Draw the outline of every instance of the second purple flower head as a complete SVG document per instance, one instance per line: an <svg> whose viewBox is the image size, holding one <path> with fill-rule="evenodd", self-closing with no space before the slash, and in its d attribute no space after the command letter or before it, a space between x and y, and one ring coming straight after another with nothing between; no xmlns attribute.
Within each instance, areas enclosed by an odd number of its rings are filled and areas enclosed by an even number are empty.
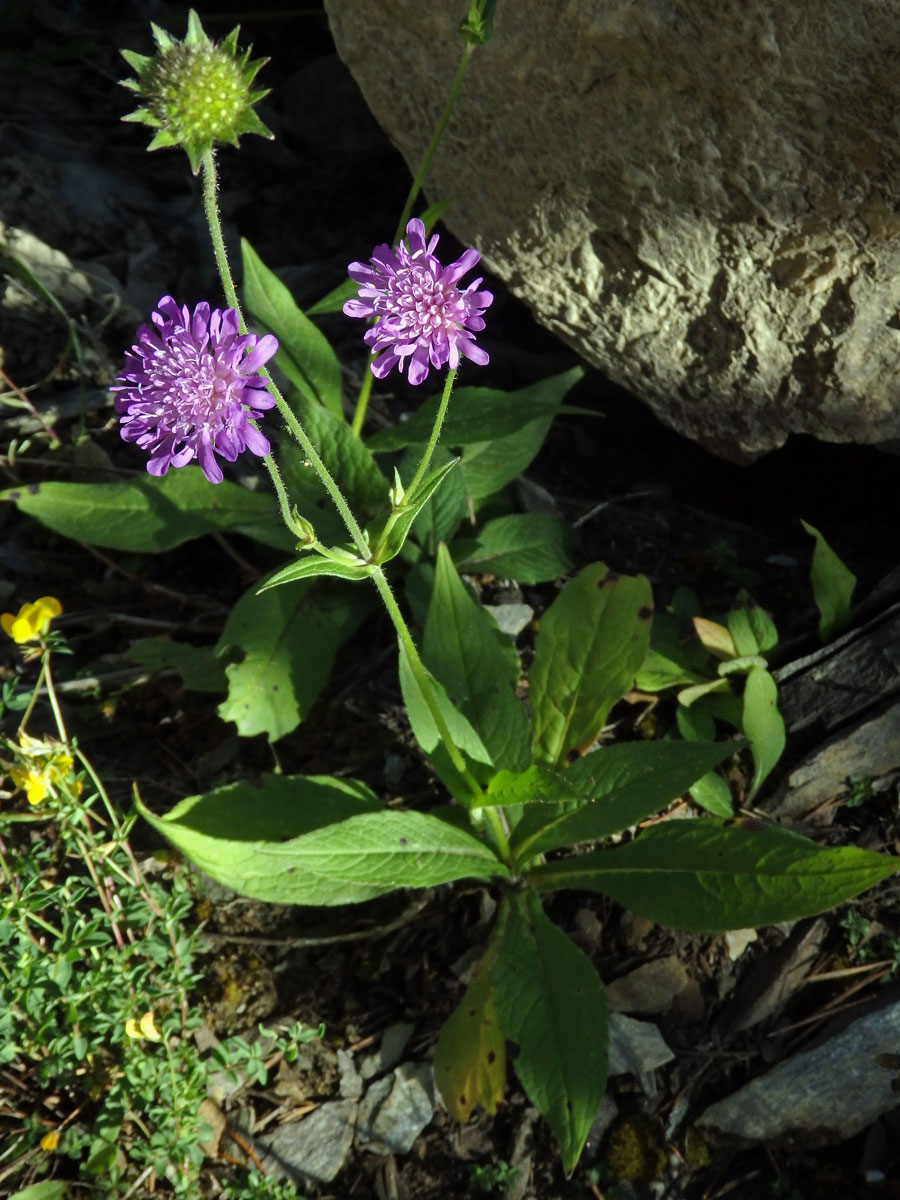
<svg viewBox="0 0 900 1200"><path fill-rule="evenodd" d="M406 239L394 250L386 244L376 247L368 265L353 261L347 272L360 285L358 297L345 302L343 312L350 317L376 318L376 323L366 332L364 341L377 356L371 366L375 376L382 379L395 365L402 373L408 361L408 380L413 386L425 381L430 367L439 368L446 364L455 370L461 355L482 366L490 360L487 353L475 343L474 334L484 329L483 311L493 302L492 292L478 289L483 279L476 279L463 291L457 286L459 280L481 260L478 252L469 248L454 262L443 268L434 253L439 238L435 234L427 243L423 221L414 218L407 224Z"/></svg>
<svg viewBox="0 0 900 1200"><path fill-rule="evenodd" d="M236 309L212 310L207 302L198 303L192 311L164 295L152 316L152 324L139 327L136 344L126 353L126 365L112 386L123 439L135 443L150 455L146 469L154 476L165 475L170 467L181 467L196 459L208 481L219 484L224 478L216 456L232 463L244 449L262 457L269 453L270 444L254 423L276 402L266 389L269 382L258 371L278 350L275 336L240 335Z"/></svg>

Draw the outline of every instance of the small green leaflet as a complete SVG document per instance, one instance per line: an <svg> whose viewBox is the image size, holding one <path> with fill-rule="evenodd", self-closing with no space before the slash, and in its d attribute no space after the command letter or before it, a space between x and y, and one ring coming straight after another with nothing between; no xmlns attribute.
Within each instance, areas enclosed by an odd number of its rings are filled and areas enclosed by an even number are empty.
<svg viewBox="0 0 900 1200"><path fill-rule="evenodd" d="M569 767L552 771L558 782L558 802L530 804L513 832L511 846L520 864L540 853L610 837L663 809L736 749L733 743L684 742L673 740L648 743L624 743L599 749L583 757ZM502 780L493 780L487 795L504 804ZM553 800L553 795L545 793L546 800Z"/></svg>
<svg viewBox="0 0 900 1200"><path fill-rule="evenodd" d="M372 564L340 562L312 552L276 572L257 590L261 593L274 587L300 580L321 576L337 578L352 581L357 581L370 577L373 569Z"/></svg>
<svg viewBox="0 0 900 1200"><path fill-rule="evenodd" d="M749 798L753 798L778 761L785 747L786 737L784 722L777 708L777 686L771 674L760 666L754 666L747 675L742 701L742 729L750 744L754 762L754 772Z"/></svg>
<svg viewBox="0 0 900 1200"><path fill-rule="evenodd" d="M839 634L850 621L852 597L857 581L855 576L831 548L819 530L802 520L802 527L815 541L811 573L811 581L815 602L820 615L819 630L821 640L825 642Z"/></svg>

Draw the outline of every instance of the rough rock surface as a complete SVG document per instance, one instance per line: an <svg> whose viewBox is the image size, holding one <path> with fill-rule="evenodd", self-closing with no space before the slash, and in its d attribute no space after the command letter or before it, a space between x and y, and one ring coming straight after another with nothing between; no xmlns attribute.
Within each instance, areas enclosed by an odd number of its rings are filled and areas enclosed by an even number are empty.
<svg viewBox="0 0 900 1200"><path fill-rule="evenodd" d="M497 6L493 40L474 55L463 91L426 183L429 201L453 196L443 220L460 239L481 249L487 265L532 307L536 318L649 404L663 421L717 453L749 461L799 431L832 441L886 442L900 437L895 371L900 351L900 155L898 149L900 1L794 0L517 0ZM467 4L423 4L418 0L324 0L337 46L381 124L412 166L417 165L448 94L462 45L455 31Z"/></svg>
<svg viewBox="0 0 900 1200"><path fill-rule="evenodd" d="M809 1138L830 1140L849 1138L898 1105L893 1064L900 1033L900 1005L895 1001L884 1008L861 1017L824 1042L791 1057L721 1101L714 1103L698 1118L698 1125L748 1140L770 1142L786 1134L802 1132Z"/></svg>

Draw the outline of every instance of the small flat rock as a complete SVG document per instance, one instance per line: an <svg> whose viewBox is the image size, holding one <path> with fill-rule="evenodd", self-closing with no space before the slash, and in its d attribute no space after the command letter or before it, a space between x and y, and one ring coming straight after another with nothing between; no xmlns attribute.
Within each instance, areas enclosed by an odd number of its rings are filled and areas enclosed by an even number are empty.
<svg viewBox="0 0 900 1200"><path fill-rule="evenodd" d="M501 631L514 638L526 628L535 615L532 607L523 603L509 603L500 605L484 605L485 609L495 620Z"/></svg>
<svg viewBox="0 0 900 1200"><path fill-rule="evenodd" d="M689 980L682 962L674 955L645 963L605 987L610 1009L614 1012L626 1012L656 1014L666 1012L671 1006L674 999L684 988Z"/></svg>
<svg viewBox="0 0 900 1200"><path fill-rule="evenodd" d="M335 1178L343 1166L352 1145L358 1107L353 1100L340 1100L325 1103L302 1120L284 1124L271 1133L258 1138L257 1144L268 1151L262 1163L267 1173L277 1179L292 1178L327 1183Z"/></svg>
<svg viewBox="0 0 900 1200"><path fill-rule="evenodd" d="M766 1142L791 1132L840 1141L853 1136L900 1103L900 1097L891 1087L897 1071L879 1065L879 1055L895 1055L900 1041L900 1000L858 1019L821 1044L791 1057L725 1099L710 1106L699 1118L698 1125L751 1141Z"/></svg>
<svg viewBox="0 0 900 1200"><path fill-rule="evenodd" d="M371 1085L359 1107L357 1144L378 1154L407 1154L419 1134L432 1119L435 1107L433 1073L431 1065L407 1063L401 1065L391 1074Z"/></svg>
<svg viewBox="0 0 900 1200"><path fill-rule="evenodd" d="M380 1047L378 1051L363 1058L360 1067L360 1074L364 1080L369 1080L392 1069L399 1062L415 1028L413 1024L399 1022L389 1026L383 1033Z"/></svg>
<svg viewBox="0 0 900 1200"><path fill-rule="evenodd" d="M729 958L733 961L737 961L751 943L758 939L758 932L754 929L740 929L728 931L724 935L724 940Z"/></svg>
<svg viewBox="0 0 900 1200"><path fill-rule="evenodd" d="M342 1099L357 1100L362 1096L364 1086L363 1079L356 1067L352 1055L340 1048L337 1052L337 1061L340 1079L339 1086L340 1095Z"/></svg>
<svg viewBox="0 0 900 1200"><path fill-rule="evenodd" d="M649 1022L642 1021L617 1013L611 1013L609 1019L609 1076L628 1073L641 1076L671 1061L675 1056L665 1042L656 1026Z"/></svg>

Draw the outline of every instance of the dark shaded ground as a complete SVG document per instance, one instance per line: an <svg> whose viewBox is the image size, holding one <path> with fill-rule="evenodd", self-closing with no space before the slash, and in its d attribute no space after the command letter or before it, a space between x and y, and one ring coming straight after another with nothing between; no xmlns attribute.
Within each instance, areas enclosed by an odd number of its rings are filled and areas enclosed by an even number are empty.
<svg viewBox="0 0 900 1200"><path fill-rule="evenodd" d="M80 478L90 469L140 470L139 456L119 442L104 391L138 322L167 290L189 303L216 292L195 179L176 150L146 155L143 127L118 123L132 97L114 83L128 73L116 47L149 51L148 20L182 36L187 11L163 4L64 3L44 0L26 16L0 7L0 221L32 233L102 279L79 313L92 389L82 417L62 324L38 306L0 327L3 370L46 412L56 409L61 448L51 453L43 435L24 440L14 412L2 422L3 484L47 478ZM807 578L810 544L797 519L817 525L860 578L860 596L897 564L900 479L895 459L868 447L830 446L799 438L751 468L720 463L659 425L639 404L590 371L571 399L603 417L560 420L528 478L550 492L562 514L575 522L605 504L580 526L579 563L602 558L619 570L648 573L660 605L683 583L695 590L712 616L744 585L774 616L784 639L806 634L816 624ZM609 1195L851 1197L865 1191L855 1174L864 1138L823 1152L795 1146L713 1154L711 1165L689 1165L685 1137L690 1115L668 1139L666 1125L678 1097L687 1096L692 1115L763 1068L774 1026L786 1030L841 994L842 983L799 995L765 1028L720 1044L715 1022L761 950L784 937L771 930L734 965L718 940L642 930L598 897L561 896L552 915L590 951L607 980L664 954L678 953L694 982L695 1004L659 1019L677 1061L659 1073L649 1096L627 1075L611 1084L621 1120L639 1112L660 1158L654 1184L616 1184L605 1144L591 1145L574 1179L564 1181L547 1128L533 1122L515 1085L496 1120L480 1116L462 1130L439 1113L406 1158L353 1157L334 1184L310 1195L423 1199L475 1195L471 1165L523 1155L530 1188L508 1195L544 1199ZM319 8L274 7L254 17L226 3L199 11L209 33L223 35L240 19L257 55L272 56L261 81L274 89L261 114L278 136L273 144L252 139L221 156L222 204L232 238L247 236L266 263L284 273L302 305L339 283L346 263L389 237L408 185L407 169L377 129L335 55ZM433 792L407 734L393 674L393 634L385 621L374 620L344 650L329 688L309 721L273 749L261 739L242 741L215 716L214 702L166 677L69 702L71 724L114 794L127 804L133 778L160 812L187 793L280 765L285 772L348 772L415 805ZM244 1016L288 1015L328 1026L329 1036L356 1045L400 1020L415 1024L414 1055L424 1060L461 990L450 968L483 933L482 892L464 889L436 894L396 932L328 945L329 936L396 918L403 899L343 913L268 913L266 937L322 936L322 947L257 946L237 940L261 926L258 912L238 927L213 913L208 927L225 970L209 987L212 1004L231 976L258 980ZM152 559L102 553L63 541L3 507L2 605L65 588L64 629L80 670L106 673L133 636L160 631L209 645L238 594L276 559L242 538L194 543ZM510 389L561 370L574 360L498 284L486 342L493 361L478 380ZM881 841L894 837L895 797L890 792L868 808L846 813L844 836ZM351 395L365 363L358 328L336 316L323 324L346 363ZM837 914L822 950L825 967L847 951ZM862 906L896 934L900 921L892 899ZM395 413L413 399L396 380L377 403ZM90 463L72 447L84 421L93 452ZM526 588L526 599L540 612L553 593ZM596 913L600 932L589 942L584 912ZM792 1049L815 1023L776 1042ZM889 1181L866 1195L895 1195L900 1186ZM257 1112L280 1101L256 1098Z"/></svg>

